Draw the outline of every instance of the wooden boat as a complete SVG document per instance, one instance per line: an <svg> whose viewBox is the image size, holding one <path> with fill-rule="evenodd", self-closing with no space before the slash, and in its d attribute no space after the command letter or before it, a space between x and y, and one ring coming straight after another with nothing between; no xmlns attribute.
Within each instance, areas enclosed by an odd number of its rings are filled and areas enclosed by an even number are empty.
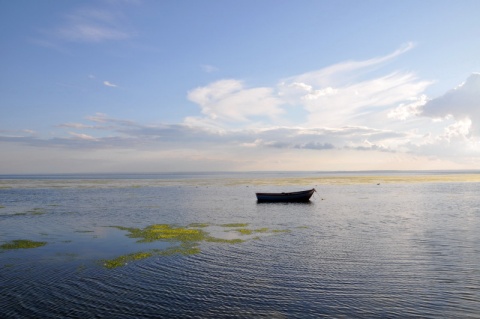
<svg viewBox="0 0 480 319"><path fill-rule="evenodd" d="M308 202L315 191L314 187L313 189L302 191L293 192L271 193L256 193L257 201L260 202Z"/></svg>

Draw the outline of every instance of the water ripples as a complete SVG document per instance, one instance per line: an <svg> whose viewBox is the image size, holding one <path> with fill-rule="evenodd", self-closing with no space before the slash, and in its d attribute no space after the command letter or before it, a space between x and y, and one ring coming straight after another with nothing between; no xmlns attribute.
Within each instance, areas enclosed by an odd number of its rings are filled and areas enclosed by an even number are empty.
<svg viewBox="0 0 480 319"><path fill-rule="evenodd" d="M2 219L3 230L15 229L24 233L47 232L55 243L31 252L0 252L0 316L7 318L39 317L46 318L314 318L322 317L375 318L399 318L476 317L480 311L480 235L478 231L479 203L477 199L478 185L420 185L414 184L381 189L376 186L342 186L343 193L336 186L322 187L322 201L316 201L310 205L260 205L238 198L238 193L247 196L247 190L237 188L200 190L163 189L156 198L154 189L92 191L88 190L10 191L11 203L25 197L28 205L41 207L56 202L44 215ZM218 225L231 222L250 223L250 228L288 229L285 233L267 233L239 244L202 242L200 254L162 256L158 255L114 269L105 269L98 263L74 256L70 259L47 259L41 251L64 249L60 242L68 237L60 228L74 224L74 229L95 230L95 233L75 233L82 241L79 247L110 249L122 251L121 245L126 238L120 230L99 227L113 224L136 227L161 222L182 224L205 221ZM75 214L64 214L73 203L78 203ZM220 191L224 192L225 201L216 196ZM181 202L187 193L190 203ZM6 232L5 238L12 238L13 232ZM133 249L134 241L123 249Z"/></svg>

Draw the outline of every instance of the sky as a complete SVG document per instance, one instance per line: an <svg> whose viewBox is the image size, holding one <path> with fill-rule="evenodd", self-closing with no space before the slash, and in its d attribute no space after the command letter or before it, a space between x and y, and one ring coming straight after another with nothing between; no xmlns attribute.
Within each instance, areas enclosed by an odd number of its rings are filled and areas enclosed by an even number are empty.
<svg viewBox="0 0 480 319"><path fill-rule="evenodd" d="M480 1L410 0L242 0L112 0L60 1L0 0L0 174L221 171L465 170L480 169Z"/></svg>

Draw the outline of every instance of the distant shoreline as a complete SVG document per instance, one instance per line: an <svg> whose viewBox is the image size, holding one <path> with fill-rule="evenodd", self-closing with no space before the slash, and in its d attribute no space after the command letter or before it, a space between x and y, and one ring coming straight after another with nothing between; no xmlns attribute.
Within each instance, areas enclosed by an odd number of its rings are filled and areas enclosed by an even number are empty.
<svg viewBox="0 0 480 319"><path fill-rule="evenodd" d="M373 176L411 176L426 175L430 176L447 175L473 175L480 174L480 169L478 170L371 170L349 171L202 171L180 172L116 172L94 173L36 173L14 174L0 174L0 179L165 179L204 178L233 177L298 177L302 176L317 177L350 177Z"/></svg>
<svg viewBox="0 0 480 319"><path fill-rule="evenodd" d="M453 183L480 182L480 171L362 171L360 172L233 172L199 173L126 174L72 174L28 175L0 175L0 189L18 188L101 188L158 187L178 186L193 187L206 187L213 186L224 187L245 185L247 187L282 187L290 189L296 189L316 187L323 185L371 185L394 184L423 183Z"/></svg>

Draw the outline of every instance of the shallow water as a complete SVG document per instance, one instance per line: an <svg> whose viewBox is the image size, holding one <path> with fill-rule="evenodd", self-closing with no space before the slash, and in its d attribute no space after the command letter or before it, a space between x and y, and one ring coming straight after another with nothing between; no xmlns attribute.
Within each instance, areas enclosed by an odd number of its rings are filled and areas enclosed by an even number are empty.
<svg viewBox="0 0 480 319"><path fill-rule="evenodd" d="M0 317L13 318L31 317L52 318L78 317L119 318L160 318L177 317L254 318L383 317L456 318L477 317L480 312L480 205L478 176L450 179L401 176L348 177L350 181L334 182L340 176L281 176L273 182L272 176L219 175L135 177L123 178L42 177L15 179L0 179L0 244L19 239L48 242L44 247L13 250L0 249ZM137 242L137 238L128 238L128 232L111 226L144 228L158 223L186 227L193 223L204 223L201 229L218 238L244 240L237 244L203 241L196 243L201 251L197 254L154 255L113 269L104 268L103 260L137 252L166 249L177 244L171 241ZM318 191L309 204L257 204L254 192L299 190L312 187ZM245 228L253 231L268 228L246 236L227 224L248 224Z"/></svg>

